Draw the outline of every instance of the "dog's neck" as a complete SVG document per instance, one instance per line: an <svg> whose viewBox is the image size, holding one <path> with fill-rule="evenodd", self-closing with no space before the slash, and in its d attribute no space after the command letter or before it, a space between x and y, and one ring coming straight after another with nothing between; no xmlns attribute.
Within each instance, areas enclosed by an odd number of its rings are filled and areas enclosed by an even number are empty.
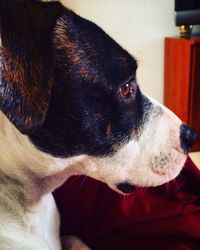
<svg viewBox="0 0 200 250"><path fill-rule="evenodd" d="M30 141L27 136L20 133L12 124L2 112L0 112L0 188L1 192L0 194L12 200L12 202L17 201L18 205L26 203L26 206L37 202L44 194L52 191L59 186L71 175L80 173L81 165L79 167L79 161L77 156L70 159L60 159L44 153L37 149ZM76 173L74 170L75 167Z"/></svg>
<svg viewBox="0 0 200 250"><path fill-rule="evenodd" d="M43 153L34 147L32 143L29 141L28 137L20 133L1 111L0 113L0 158L1 172L3 172L7 175L15 177L27 175L29 174L25 172L28 172L36 176L41 178L45 177L47 173L47 169L51 170L51 166L53 162L54 158L47 154Z"/></svg>

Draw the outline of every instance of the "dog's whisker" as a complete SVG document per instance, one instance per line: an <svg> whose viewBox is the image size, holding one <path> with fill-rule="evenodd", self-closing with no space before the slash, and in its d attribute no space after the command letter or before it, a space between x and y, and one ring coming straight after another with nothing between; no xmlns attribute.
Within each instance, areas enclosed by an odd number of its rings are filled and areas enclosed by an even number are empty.
<svg viewBox="0 0 200 250"><path fill-rule="evenodd" d="M148 187L143 187L142 189L142 193L145 195L148 189L146 188Z"/></svg>
<svg viewBox="0 0 200 250"><path fill-rule="evenodd" d="M77 189L77 195L80 190L82 186L85 181L89 176L89 173L92 171L88 170L85 174L84 172L84 177L80 184L79 185Z"/></svg>
<svg viewBox="0 0 200 250"><path fill-rule="evenodd" d="M125 201L127 196L124 194L123 195L123 201Z"/></svg>
<svg viewBox="0 0 200 250"><path fill-rule="evenodd" d="M177 191L180 192L180 187L176 179L174 179L173 182L177 188Z"/></svg>
<svg viewBox="0 0 200 250"><path fill-rule="evenodd" d="M80 179L81 175L77 175L75 176L74 176L72 181L69 182L69 185L71 185L78 181Z"/></svg>

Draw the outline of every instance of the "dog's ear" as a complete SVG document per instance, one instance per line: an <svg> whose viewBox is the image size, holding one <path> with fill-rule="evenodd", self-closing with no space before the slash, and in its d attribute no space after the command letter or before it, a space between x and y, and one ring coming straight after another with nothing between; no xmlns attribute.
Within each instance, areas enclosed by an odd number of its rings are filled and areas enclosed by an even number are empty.
<svg viewBox="0 0 200 250"><path fill-rule="evenodd" d="M63 9L62 5L57 2L52 2L44 3L32 0L17 0L13 1L9 0L4 1L0 0L0 27L1 37L0 60L0 108L10 120L22 133L31 134L43 124L47 112L51 94L51 90L53 75L53 41L52 37L55 24L57 19L62 15Z"/></svg>

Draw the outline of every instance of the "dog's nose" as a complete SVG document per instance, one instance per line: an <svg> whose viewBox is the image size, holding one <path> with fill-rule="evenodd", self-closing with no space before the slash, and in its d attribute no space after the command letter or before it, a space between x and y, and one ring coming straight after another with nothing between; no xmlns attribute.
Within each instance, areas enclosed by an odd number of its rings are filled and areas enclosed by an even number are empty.
<svg viewBox="0 0 200 250"><path fill-rule="evenodd" d="M135 188L135 186L129 183L125 182L126 183L121 183L117 184L117 188L124 193L128 194L129 193L133 192Z"/></svg>
<svg viewBox="0 0 200 250"><path fill-rule="evenodd" d="M187 153L188 153L190 148L191 148L195 141L196 141L197 137L197 135L193 129L188 126L184 124L182 124L180 130L180 134L181 146L186 154Z"/></svg>

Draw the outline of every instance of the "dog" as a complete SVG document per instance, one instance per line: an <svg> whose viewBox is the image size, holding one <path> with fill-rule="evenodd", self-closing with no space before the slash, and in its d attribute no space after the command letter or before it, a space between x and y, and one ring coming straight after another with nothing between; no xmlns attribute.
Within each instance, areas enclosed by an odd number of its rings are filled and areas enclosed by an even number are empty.
<svg viewBox="0 0 200 250"><path fill-rule="evenodd" d="M105 183L116 192L127 194L133 191L135 186L145 187L161 185L174 179L182 170L190 148L194 142L196 136L193 130L185 124L168 109L141 92L136 79L137 62L131 55L122 48L100 28L93 23L82 18L58 2L43 2L30 0L0 1L0 29L1 35L0 58L0 210L0 249L57 250L61 249L61 243L59 233L59 216L51 192L64 183L71 175L86 174ZM68 236L63 241L63 249L90 249L83 242L74 236Z"/></svg>

